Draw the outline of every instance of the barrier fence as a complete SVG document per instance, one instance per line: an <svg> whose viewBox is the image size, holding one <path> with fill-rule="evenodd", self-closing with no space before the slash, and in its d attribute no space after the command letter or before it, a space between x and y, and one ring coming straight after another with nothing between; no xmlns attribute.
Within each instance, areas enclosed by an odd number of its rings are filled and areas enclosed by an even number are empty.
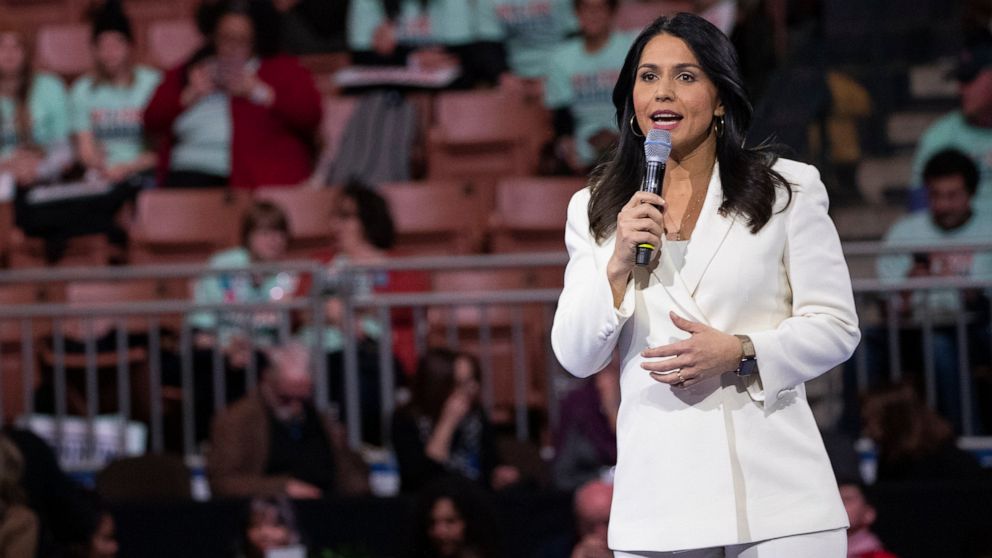
<svg viewBox="0 0 992 558"><path fill-rule="evenodd" d="M549 333L566 257L565 253L395 259L375 265L338 265L331 269L314 262L291 262L225 270L192 265L8 271L0 274L0 418L30 423L79 466L97 465L117 452L178 450L189 456L199 455L208 418L231 402L228 393L249 391L257 385L260 365L251 355L267 346L294 339L304 324L315 333L306 340L313 354L316 408L339 412L353 447L371 435L362 423L375 418L378 440L387 440L389 420L402 392L395 383L409 377L395 356L405 344L407 353L418 355L436 344L478 355L482 381L482 402L489 413L510 424L519 440L536 437L535 426L553 431L557 425L559 400L571 384L550 350ZM981 434L974 365L992 360L987 298L975 306L975 293L992 293L992 277L918 277L890 284L874 278L854 278L854 289L865 338L852 361L854 387L859 394L880 380L900 380L904 371L902 340L910 330L921 339L923 378L928 403L948 407L947 386L954 389L961 434ZM247 280L281 273L310 280L307 290L268 301L201 303L189 297L189 283L209 277ZM209 315L229 330L243 333L243 375L233 375L218 335L211 346L191 315ZM844 245L850 259L885 254L992 249L992 245L886 247L874 242ZM922 313L905 312L906 293L956 292L962 310L947 316L921 305ZM382 292L368 287L382 274L417 271L430 277L423 291ZM324 333L331 301L338 301L334 318L340 335L340 369L330 370ZM480 282L476 288L443 279L450 272L476 273L475 278L517 273L516 282ZM375 413L362 412L370 403L366 376L370 358L377 371ZM379 325L373 356L362 343L361 326L368 320ZM955 382L940 376L948 347L957 353ZM122 286L145 283L143 298ZM883 339L881 346L869 347L872 339ZM14 291L34 292L19 299Z"/></svg>

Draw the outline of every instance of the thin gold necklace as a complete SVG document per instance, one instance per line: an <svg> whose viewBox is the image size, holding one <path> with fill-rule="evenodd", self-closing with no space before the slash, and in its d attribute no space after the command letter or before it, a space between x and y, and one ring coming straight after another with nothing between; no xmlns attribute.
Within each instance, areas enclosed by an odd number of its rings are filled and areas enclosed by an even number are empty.
<svg viewBox="0 0 992 558"><path fill-rule="evenodd" d="M705 191L702 191L699 196L691 197L682 218L678 229L673 233L666 230L666 236L668 240L680 241L683 240L682 231L685 227L688 218L694 210L697 204L701 210L701 201L705 196ZM667 211L665 215L667 218Z"/></svg>

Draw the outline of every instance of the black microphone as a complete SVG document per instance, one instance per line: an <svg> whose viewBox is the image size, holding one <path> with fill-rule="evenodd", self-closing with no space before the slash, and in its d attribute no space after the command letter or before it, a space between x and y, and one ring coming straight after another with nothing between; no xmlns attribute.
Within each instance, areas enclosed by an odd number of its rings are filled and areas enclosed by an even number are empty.
<svg viewBox="0 0 992 558"><path fill-rule="evenodd" d="M644 144L646 163L644 179L639 190L656 194L660 194L660 188L663 181L666 168L666 163L672 148L670 131L653 128L647 134ZM656 247L648 243L642 243L637 246L635 261L635 265L647 266Z"/></svg>

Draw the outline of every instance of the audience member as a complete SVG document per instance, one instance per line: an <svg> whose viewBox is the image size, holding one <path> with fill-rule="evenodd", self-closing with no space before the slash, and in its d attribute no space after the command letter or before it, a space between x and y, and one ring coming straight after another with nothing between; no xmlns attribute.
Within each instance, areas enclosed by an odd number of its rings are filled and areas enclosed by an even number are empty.
<svg viewBox="0 0 992 558"><path fill-rule="evenodd" d="M574 0L573 4L579 23L580 37L568 41L559 46L551 57L545 92L545 105L554 112L555 141L554 146L555 155L572 173L584 175L613 144L618 136L612 99L613 88L632 39L629 35L613 31L613 23L619 0Z"/></svg>
<svg viewBox="0 0 992 558"><path fill-rule="evenodd" d="M34 70L30 46L25 35L9 21L0 20L0 175L8 175L18 187L25 188L57 179L72 161L72 152L69 140L69 120L65 87L56 75Z"/></svg>
<svg viewBox="0 0 992 558"><path fill-rule="evenodd" d="M294 551L301 557L305 555L305 549L301 543L301 539L293 509L288 500L282 497L254 498L249 502L244 530L236 555L239 558L268 558L272 553L283 552L289 558Z"/></svg>
<svg viewBox="0 0 992 558"><path fill-rule="evenodd" d="M550 541L539 549L537 558L612 558L613 555L608 546L607 535L613 496L613 485L600 480L591 480L579 487L575 492L573 500L575 531L573 536Z"/></svg>
<svg viewBox="0 0 992 558"><path fill-rule="evenodd" d="M377 293L422 292L431 289L429 275L420 271L371 271L345 276L340 273L344 266L381 263L387 260L395 243L395 227L388 204L382 196L354 180L341 190L330 220L333 240L330 249L314 255L327 264L332 279L351 280L347 288L353 297ZM355 339L357 343L363 440L373 445L383 445L381 407L379 345L384 328L375 312L366 311L356 314ZM325 325L322 344L327 355L332 401L339 406L342 416L346 416L347 410L344 394L344 363L343 306L340 298L330 295L325 306ZM417 366L412 310L395 308L392 312L390 326L394 356L394 383L398 386L406 385L406 376ZM297 334L308 346L316 336L313 327L307 324ZM305 281L301 291L306 292L310 287ZM333 290L328 295L338 294Z"/></svg>
<svg viewBox="0 0 992 558"><path fill-rule="evenodd" d="M76 544L70 546L67 552L68 558L114 558L118 555L119 547L116 535L115 519L96 493L86 493L89 506L87 522L83 539Z"/></svg>
<svg viewBox="0 0 992 558"><path fill-rule="evenodd" d="M155 154L147 150L144 143L141 113L160 79L159 71L133 63L133 38L130 24L119 1L109 1L92 15L92 49L95 65L91 72L79 78L73 85L69 99L69 115L77 153L86 181L108 184L109 189L47 202L31 207L32 234L45 237L50 261L58 259L63 251L66 239L73 236L103 233L119 251L118 258L123 259L127 235L118 223L117 213L137 188L152 185L152 170L156 161Z"/></svg>
<svg viewBox="0 0 992 558"><path fill-rule="evenodd" d="M870 529L876 518L876 510L868 500L863 485L859 482L850 482L840 481L839 489L849 520L847 558L897 558L894 554L887 552L878 537Z"/></svg>
<svg viewBox="0 0 992 558"><path fill-rule="evenodd" d="M496 525L491 513L491 504L487 496L477 485L459 477L443 477L432 482L418 495L414 526L416 530L411 556L417 558L494 558L501 555L497 550Z"/></svg>
<svg viewBox="0 0 992 558"><path fill-rule="evenodd" d="M352 0L347 27L349 49L353 50L353 60L359 64L409 65L428 70L458 66L462 75L454 86L469 86L482 83L495 84L506 67L502 45L498 43L500 32L498 24L485 2L466 2L462 0Z"/></svg>
<svg viewBox="0 0 992 558"><path fill-rule="evenodd" d="M62 471L50 446L45 441L29 430L9 427L3 430L2 436L16 445L24 461L21 483L27 498L26 503L37 516L39 529L38 556L57 556L74 544L87 539L89 533L90 515L78 485Z"/></svg>
<svg viewBox="0 0 992 558"><path fill-rule="evenodd" d="M31 201L30 190L36 186L58 180L71 164L73 157L69 136L69 120L65 87L57 76L35 70L27 37L15 26L0 18L0 198L7 200L14 197L15 224L28 236L46 238L50 235L51 220ZM52 263L62 255L57 243L47 247L46 259Z"/></svg>
<svg viewBox="0 0 992 558"><path fill-rule="evenodd" d="M156 155L145 146L142 113L161 80L161 73L157 70L134 62L134 39L130 23L118 0L107 2L101 11L96 12L92 25L92 47L95 65L93 71L79 78L72 86L70 101L72 125L80 161L88 171L112 183L118 183L134 175L152 170L156 163Z"/></svg>
<svg viewBox="0 0 992 558"><path fill-rule="evenodd" d="M980 219L972 209L972 200L979 180L978 169L969 157L957 150L943 150L930 158L922 171L928 197L928 211L907 216L895 223L885 236L885 243L892 246L926 244L947 248L955 243L982 243L992 239L992 219ZM966 290L962 293L954 289L905 293L901 300L903 314L919 325L927 311L936 327L934 331L934 352L937 382L938 408L959 429L967 421L977 430L975 417L962 417L961 393L956 324L958 313L967 312L969 317L970 364L975 365L989 363L988 351L984 349L989 337L988 300L980 290ZM887 283L897 283L909 277L979 277L992 276L992 252L961 250L886 255L879 258L877 266L879 278ZM908 335L907 349L912 349L903 360L912 372L923 373L920 369L912 370L912 363L922 363L927 356L918 352L922 344L915 341L921 334Z"/></svg>
<svg viewBox="0 0 992 558"><path fill-rule="evenodd" d="M325 495L363 495L369 492L367 469L360 457L347 447L341 426L330 418L319 413L312 403L313 381L309 350L301 345L292 344L270 350L271 364L264 369L258 388L222 412L214 421L207 464L207 470L213 495L223 497L273 496L283 495L293 498L319 498Z"/></svg>
<svg viewBox="0 0 992 558"><path fill-rule="evenodd" d="M550 58L556 47L578 29L572 0L489 0L502 32L510 74L504 75L502 85L506 86L508 81L520 80L541 82L546 78L550 70Z"/></svg>
<svg viewBox="0 0 992 558"><path fill-rule="evenodd" d="M493 428L479 401L480 379L478 364L473 357L440 348L431 348L421 359L415 375L411 401L395 411L392 423L392 440L400 472L402 491L417 491L431 479L448 474L454 474L498 490L517 482L521 473L510 465L500 465L497 453Z"/></svg>
<svg viewBox="0 0 992 558"><path fill-rule="evenodd" d="M21 482L24 466L23 458L15 445L5 436L0 436L0 558L21 558L34 556L37 548L38 538L38 521L36 516L27 505Z"/></svg>
<svg viewBox="0 0 992 558"><path fill-rule="evenodd" d="M953 432L948 422L920 400L914 388L907 383L876 389L864 399L862 414L864 434L875 443L878 455L877 482L928 480L938 479L949 480L963 480L980 476L983 472L976 459L970 454L957 448Z"/></svg>
<svg viewBox="0 0 992 558"><path fill-rule="evenodd" d="M957 149L969 155L978 167L980 177L975 198L975 209L981 220L992 220L992 154L992 37L987 37L960 52L954 76L959 84L959 107L933 123L920 137L913 162L913 187L918 188L914 203L915 207L922 207L925 183L923 173L925 166L937 152L950 148Z"/></svg>
<svg viewBox="0 0 992 558"><path fill-rule="evenodd" d="M618 362L614 361L610 365L567 395L560 407L560 429L555 438L555 456L553 464L553 480L555 488L565 491L572 491L586 482L601 478L616 464L616 423L620 399Z"/></svg>
<svg viewBox="0 0 992 558"><path fill-rule="evenodd" d="M159 184L176 187L212 187L229 185L238 189L299 184L311 176L313 163L313 141L321 119L321 99L310 73L293 58L279 54L278 14L269 2L263 0L225 1L202 4L198 16L209 43L180 66L170 71L156 91L144 114L145 128L160 141L159 162Z"/></svg>
<svg viewBox="0 0 992 558"><path fill-rule="evenodd" d="M245 378L259 349L273 346L282 334L289 335L290 313L266 311L204 311L191 313L187 320L194 330L194 356L197 439L201 440L206 437L214 399L214 373L215 351L222 355L221 373L226 374L224 401L233 401L245 393ZM223 251L211 257L209 267L216 269L246 268L254 264L274 263L285 256L289 234L288 218L278 206L270 202L260 201L254 203L244 216L242 223L241 246ZM246 272L215 273L197 280L192 291L197 304L264 303L286 301L297 291L298 277L290 272L275 272L263 275ZM166 383L177 386L181 385L178 377L166 375Z"/></svg>

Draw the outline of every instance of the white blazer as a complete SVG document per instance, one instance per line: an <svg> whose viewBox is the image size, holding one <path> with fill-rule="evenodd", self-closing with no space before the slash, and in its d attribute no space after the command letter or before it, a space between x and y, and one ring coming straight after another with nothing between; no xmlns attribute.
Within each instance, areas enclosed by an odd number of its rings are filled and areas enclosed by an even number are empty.
<svg viewBox="0 0 992 558"><path fill-rule="evenodd" d="M617 466L609 536L610 548L623 551L669 551L730 545L847 527L847 518L824 447L805 396L804 383L850 358L860 338L849 273L835 228L827 213L828 197L815 167L781 158L774 167L794 188L791 205L775 214L757 235L751 233L742 217L723 217L717 212L723 197L718 167L714 169L702 211L688 245L683 270L676 270L663 246L649 269L636 269L618 310L605 271L614 249L614 236L598 244L588 228L589 189L578 191L569 203L565 241L570 257L552 331L552 344L559 361L572 374L585 378L604 368L616 346L622 357ZM731 372L682 390L654 381L641 366L640 350L689 337L670 322L669 310L727 333L750 335L756 351L760 377L745 382ZM776 210L781 209L786 193L780 192Z"/></svg>

